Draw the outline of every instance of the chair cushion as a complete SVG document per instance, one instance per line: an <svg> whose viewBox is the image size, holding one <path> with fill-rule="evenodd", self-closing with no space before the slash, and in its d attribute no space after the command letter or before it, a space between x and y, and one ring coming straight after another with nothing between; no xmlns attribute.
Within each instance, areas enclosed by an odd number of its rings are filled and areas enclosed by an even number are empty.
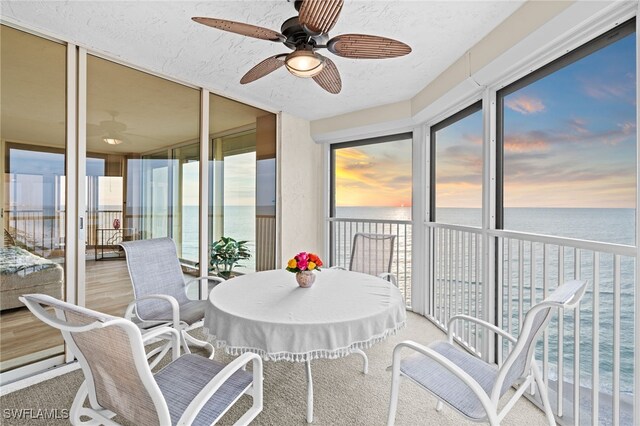
<svg viewBox="0 0 640 426"><path fill-rule="evenodd" d="M165 367L154 376L167 403L173 425L176 425L178 421L188 406L196 396L226 365L195 354L185 354ZM208 401L198 415L193 425L211 425L233 402L239 396L251 385L253 377L252 373L242 370L237 370Z"/></svg>
<svg viewBox="0 0 640 426"><path fill-rule="evenodd" d="M455 408L468 417L474 420L482 420L486 417L486 413L480 401L472 390L460 379L436 361L420 353L415 353L402 360L400 369L403 374L407 376L442 400ZM458 366L478 382L485 392L490 393L498 373L497 366L489 364L465 351L457 348L445 341L437 341L428 346L430 348L448 359Z"/></svg>
<svg viewBox="0 0 640 426"><path fill-rule="evenodd" d="M203 319L207 300L192 300L194 301L189 301L180 305L180 320L183 321L189 325L191 325ZM159 312L155 312L153 315L144 317L144 321L169 321L173 318L169 303L162 303L163 310Z"/></svg>

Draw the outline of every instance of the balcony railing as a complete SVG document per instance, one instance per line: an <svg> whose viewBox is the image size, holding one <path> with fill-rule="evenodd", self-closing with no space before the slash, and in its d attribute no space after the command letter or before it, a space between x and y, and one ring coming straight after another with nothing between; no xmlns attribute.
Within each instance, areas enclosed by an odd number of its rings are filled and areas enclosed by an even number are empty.
<svg viewBox="0 0 640 426"><path fill-rule="evenodd" d="M354 235L359 232L363 233L396 235L391 271L398 280L397 284L405 299L406 307L411 308L411 276L412 264L411 260L412 244L412 221L403 220L350 219L349 219L345 218L329 218L330 227L331 249L330 253L332 266L350 267L351 247Z"/></svg>
<svg viewBox="0 0 640 426"><path fill-rule="evenodd" d="M633 335L636 248L629 246L497 230L487 231L469 227L428 223L427 228L431 270L426 272L430 278L428 317L444 329L450 317L462 313L490 320L494 314L497 325L516 336L528 309L548 295L560 283L574 279L587 279L590 285L579 309L555 316L537 345L536 358L542 367L544 380L547 385L555 414L562 423L633 424L633 357L635 345ZM494 348L496 361L500 364L510 348L507 343L500 340L494 342L472 326L454 331L459 342L470 350L484 357ZM496 279L486 283L485 265L492 265L493 259L486 259L488 249L494 250ZM495 307L484 292L495 291ZM531 399L539 403L534 395Z"/></svg>
<svg viewBox="0 0 640 426"><path fill-rule="evenodd" d="M58 210L53 214L47 215L44 210L32 209L11 209L7 211L8 217L7 222L8 232L17 243L33 253L46 257L50 256L58 249L64 249L66 211ZM98 210L87 213L87 245L93 247L96 243L96 228L112 228L114 218L118 218L122 221L122 210Z"/></svg>

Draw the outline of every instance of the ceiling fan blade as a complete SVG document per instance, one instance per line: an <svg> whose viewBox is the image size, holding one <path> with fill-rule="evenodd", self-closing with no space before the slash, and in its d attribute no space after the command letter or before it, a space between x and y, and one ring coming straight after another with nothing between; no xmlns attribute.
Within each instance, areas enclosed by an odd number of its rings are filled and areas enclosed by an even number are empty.
<svg viewBox="0 0 640 426"><path fill-rule="evenodd" d="M320 73L313 77L313 80L320 86L327 91L333 94L337 94L340 93L342 87L341 78L335 63L328 58L324 57L325 62L323 70Z"/></svg>
<svg viewBox="0 0 640 426"><path fill-rule="evenodd" d="M326 34L336 23L344 2L343 0L304 0L299 11L299 22L312 32L319 34Z"/></svg>
<svg viewBox="0 0 640 426"><path fill-rule="evenodd" d="M399 41L379 36L366 35L360 34L343 34L330 39L327 45L328 50L339 56L350 58L375 59L392 58L406 55L411 52L411 47Z"/></svg>
<svg viewBox="0 0 640 426"><path fill-rule="evenodd" d="M277 42L281 42L286 39L283 35L275 31L265 28L249 24L215 18L197 17L193 17L192 20L198 23L215 28L226 31L250 37Z"/></svg>
<svg viewBox="0 0 640 426"><path fill-rule="evenodd" d="M274 71L284 65L284 59L286 56L286 54L279 54L270 57L264 60L256 65L245 74L240 81L241 84L246 84L254 81Z"/></svg>

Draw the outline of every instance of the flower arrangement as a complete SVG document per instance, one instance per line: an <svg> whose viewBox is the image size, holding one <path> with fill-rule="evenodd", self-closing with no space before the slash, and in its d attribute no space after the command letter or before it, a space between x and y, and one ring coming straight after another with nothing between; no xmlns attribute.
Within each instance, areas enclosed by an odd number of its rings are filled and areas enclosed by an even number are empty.
<svg viewBox="0 0 640 426"><path fill-rule="evenodd" d="M307 271L320 271L323 264L322 260L314 253L300 252L288 261L286 270L295 273Z"/></svg>

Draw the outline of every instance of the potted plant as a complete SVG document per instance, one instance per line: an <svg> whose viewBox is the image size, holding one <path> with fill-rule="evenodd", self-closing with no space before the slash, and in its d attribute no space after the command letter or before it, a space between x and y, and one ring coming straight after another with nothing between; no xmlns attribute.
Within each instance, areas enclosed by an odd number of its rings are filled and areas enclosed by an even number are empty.
<svg viewBox="0 0 640 426"><path fill-rule="evenodd" d="M238 265L239 261L250 258L251 256L247 247L247 241L236 241L235 239L228 237L222 237L217 241L210 245L210 264L211 270L215 271L217 275L225 279L230 278L234 267Z"/></svg>

